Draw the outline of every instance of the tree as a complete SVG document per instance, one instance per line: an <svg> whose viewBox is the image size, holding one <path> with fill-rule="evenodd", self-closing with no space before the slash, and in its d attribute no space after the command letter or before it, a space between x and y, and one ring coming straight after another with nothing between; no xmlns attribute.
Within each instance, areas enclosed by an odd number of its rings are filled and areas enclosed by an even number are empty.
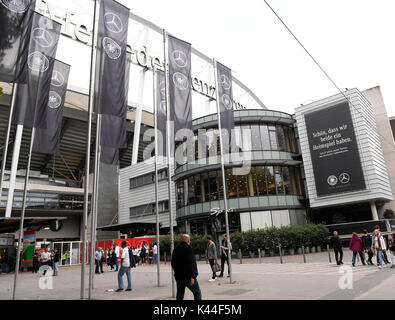
<svg viewBox="0 0 395 320"><path fill-rule="evenodd" d="M384 218L387 219L395 219L395 214L393 210L391 209L386 209L384 212Z"/></svg>

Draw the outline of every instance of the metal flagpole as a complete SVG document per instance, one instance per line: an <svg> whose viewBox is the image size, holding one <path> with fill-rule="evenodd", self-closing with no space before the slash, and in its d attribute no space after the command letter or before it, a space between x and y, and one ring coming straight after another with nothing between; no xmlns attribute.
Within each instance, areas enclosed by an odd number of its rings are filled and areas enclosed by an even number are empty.
<svg viewBox="0 0 395 320"><path fill-rule="evenodd" d="M12 91L12 95L10 107L8 123L5 141L3 155L0 180L0 202L1 204L1 200L3 185L6 166L6 163L8 151L8 147L12 122L13 111L15 106L16 97L18 88L18 83L14 83Z"/></svg>
<svg viewBox="0 0 395 320"><path fill-rule="evenodd" d="M156 69L154 66L153 71L153 100L155 123L154 133L155 135L154 139L155 141L155 161L154 159L155 165L155 197L156 219L156 227L157 249L157 286L160 287L160 246L159 241L160 243L159 215L159 211L158 188L158 170L157 166L158 158L158 136L157 132L158 128L157 123L158 120L157 115L158 111L157 98L157 78Z"/></svg>
<svg viewBox="0 0 395 320"><path fill-rule="evenodd" d="M172 193L171 188L172 190L171 173L171 148L170 135L171 131L170 120L170 108L168 86L168 63L167 65L168 56L166 48L167 42L167 32L163 28L164 59L165 81L165 91L166 97L165 101L166 103L167 125L167 149L168 179L169 208L170 230L170 241L171 255L173 254L174 246L173 216L173 208ZM174 272L172 268L171 272L172 284L172 297L175 298L175 289Z"/></svg>
<svg viewBox="0 0 395 320"><path fill-rule="evenodd" d="M15 187L17 170L21 145L23 130L24 126L22 125L17 125L16 135L15 137L13 153L9 183L7 203L5 217L11 217L12 208L13 204L13 199Z"/></svg>
<svg viewBox="0 0 395 320"><path fill-rule="evenodd" d="M12 299L15 300L18 281L20 261L20 258L22 250L23 243L22 242L23 236L25 212L26 204L27 190L29 177L31 160L33 144L34 142L35 129L34 126L31 130L30 148L29 149L28 161L26 171L23 198L21 216L20 220L19 235L18 245L16 259L16 264L14 277L14 281Z"/></svg>
<svg viewBox="0 0 395 320"><path fill-rule="evenodd" d="M93 32L92 43L91 55L90 78L89 96L88 113L88 128L86 148L85 173L84 196L84 206L82 226L81 228L82 232L82 250L81 273L80 298L82 301L85 297L85 273L87 245L87 225L89 205L89 185L90 163L90 153L92 122L92 114L94 99L95 70L96 58L96 47L98 30L97 15L97 11L99 6L98 1L100 0L94 0ZM91 213L94 206L91 203Z"/></svg>
<svg viewBox="0 0 395 320"><path fill-rule="evenodd" d="M88 298L91 299L92 297L92 290L94 286L94 274L93 270L95 266L94 262L95 260L94 256L96 243L96 236L97 218L99 190L99 185L100 163L100 149L101 127L101 114L97 113L96 130L95 156L94 173L94 177L93 196L92 202L93 200L91 223L91 240L90 257L91 261L89 273L89 285Z"/></svg>
<svg viewBox="0 0 395 320"><path fill-rule="evenodd" d="M223 187L224 207L225 221L227 238L228 248L228 264L230 279L230 283L232 283L232 273L231 250L232 250L229 231L228 211L227 192L224 164L224 163L223 140L221 126L220 107L219 92L218 88L217 68L217 64L215 59L213 59L214 73L216 92L217 118L218 116L218 127L220 140L221 152L221 163L222 179Z"/></svg>

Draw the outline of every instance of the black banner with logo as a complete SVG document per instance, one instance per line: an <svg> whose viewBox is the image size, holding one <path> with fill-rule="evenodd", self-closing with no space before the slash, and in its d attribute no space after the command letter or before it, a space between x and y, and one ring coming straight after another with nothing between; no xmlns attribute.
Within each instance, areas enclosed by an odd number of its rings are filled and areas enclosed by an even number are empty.
<svg viewBox="0 0 395 320"><path fill-rule="evenodd" d="M102 0L100 8L96 58L94 112L101 114L101 154L100 161L104 163L115 165L119 164L119 148L124 148L126 141L126 116L128 88L128 67L126 47L127 42L129 15L129 9L115 1L111 0Z"/></svg>
<svg viewBox="0 0 395 320"><path fill-rule="evenodd" d="M218 62L217 63L217 76L218 92L220 111L222 134L223 132L223 144L222 148L223 152L228 153L232 144L232 131L234 128L233 100L232 85L232 77L231 70L225 66Z"/></svg>
<svg viewBox="0 0 395 320"><path fill-rule="evenodd" d="M7 0L2 0L0 3L0 81L12 83L26 83L27 79L27 72L28 68L26 63L28 56L32 22L36 1L34 0L15 1Z"/></svg>
<svg viewBox="0 0 395 320"><path fill-rule="evenodd" d="M64 63L55 59L55 62L52 74L51 85L47 107L47 123L46 128L36 128L33 146L33 152L37 152L49 154L59 154L60 141L62 128L62 123L63 111L68 80L70 69L70 65Z"/></svg>
<svg viewBox="0 0 395 320"><path fill-rule="evenodd" d="M366 189L362 166L352 118L348 102L345 101L330 107L309 113L304 116L305 120L316 186L317 196L322 196Z"/></svg>
<svg viewBox="0 0 395 320"><path fill-rule="evenodd" d="M166 129L167 120L166 103L165 80L165 76L163 71L156 70L156 86L157 94L156 92L157 120L158 139L157 143L158 149L157 156L166 156L166 135L167 127Z"/></svg>
<svg viewBox="0 0 395 320"><path fill-rule="evenodd" d="M61 24L58 23L38 13L34 13L27 61L28 71L26 84L21 84L18 89L13 117L13 123L26 126L27 127L46 128L47 122L46 116L53 69L60 32Z"/></svg>
<svg viewBox="0 0 395 320"><path fill-rule="evenodd" d="M168 38L169 75L170 120L174 123L174 134L175 140L182 140L185 136L190 134L190 131L184 132L181 130L185 129L192 130L192 95L190 82L191 76L191 45L186 42L169 35ZM177 138L179 134L180 139Z"/></svg>

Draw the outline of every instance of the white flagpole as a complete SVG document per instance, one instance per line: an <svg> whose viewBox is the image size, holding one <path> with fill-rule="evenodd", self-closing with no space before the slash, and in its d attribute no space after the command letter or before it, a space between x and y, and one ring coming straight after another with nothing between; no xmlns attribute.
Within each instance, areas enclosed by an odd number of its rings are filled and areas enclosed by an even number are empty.
<svg viewBox="0 0 395 320"><path fill-rule="evenodd" d="M87 242L87 225L89 205L89 186L90 164L90 153L92 122L92 114L94 99L95 72L96 56L96 47L98 30L97 13L98 9L100 6L99 0L94 0L93 32L91 54L90 77L89 97L88 112L88 127L86 147L85 173L84 194L84 204L83 219L81 228L82 232L82 250L81 273L80 298L82 301L85 297L85 268L86 264ZM93 205L91 202L91 212L93 212ZM87 261L92 264L92 261Z"/></svg>
<svg viewBox="0 0 395 320"><path fill-rule="evenodd" d="M8 123L4 147L2 165L1 169L0 184L0 203L1 203L4 178L6 166L7 157L8 151L8 147L12 122L13 111L15 106L16 97L18 88L18 83L14 83L12 91L12 96L10 106Z"/></svg>
<svg viewBox="0 0 395 320"><path fill-rule="evenodd" d="M27 192L31 161L32 151L34 141L35 131L34 126L31 130L30 149L29 147L28 161L26 171L23 198L21 216L20 220L19 235L18 245L16 259L16 264L14 278L13 292L12 296L12 300L16 300L16 294L18 281L20 261L20 255L21 257L23 243L22 242L24 234L24 223L26 203Z"/></svg>
<svg viewBox="0 0 395 320"><path fill-rule="evenodd" d="M16 135L15 137L13 153L9 183L7 203L5 217L11 217L12 208L13 204L13 199L15 187L17 170L21 145L23 130L24 126L22 125L17 125Z"/></svg>
<svg viewBox="0 0 395 320"><path fill-rule="evenodd" d="M158 128L157 123L158 119L157 116L158 112L157 97L157 78L156 69L154 66L153 71L153 100L155 123L155 138L154 136L155 144L155 197L156 219L156 228L157 250L157 286L160 287L160 237L159 214L159 210L158 189L158 170L157 166L158 158L158 136L157 132Z"/></svg>
<svg viewBox="0 0 395 320"><path fill-rule="evenodd" d="M217 75L217 64L215 59L213 59L214 74L216 91L216 101L217 109L218 127L220 140L221 152L221 165L222 177L223 187L224 207L225 221L227 238L228 248L228 264L230 279L230 283L232 283L232 273L231 250L232 249L231 244L229 231L228 210L227 191L225 174L224 163L223 140L221 126L220 108L219 91L219 87Z"/></svg>
<svg viewBox="0 0 395 320"><path fill-rule="evenodd" d="M94 171L94 181L92 201L93 201L91 223L91 244L90 253L91 263L89 273L89 285L88 298L91 299L92 297L92 290L94 287L94 276L95 258L94 256L95 252L96 238L97 216L98 208L99 186L100 162L100 155L101 121L101 114L97 113L96 132L95 158Z"/></svg>
<svg viewBox="0 0 395 320"><path fill-rule="evenodd" d="M168 174L168 183L169 205L170 232L170 239L171 257L174 249L174 241L173 218L173 208L172 193L171 188L172 190L171 173L171 155L170 128L171 130L170 121L170 108L168 86L168 66L167 59L168 61L167 44L167 32L163 29L164 58L165 82L166 105L167 121L167 152ZM172 268L171 272L172 284L172 297L175 298L175 289L174 272Z"/></svg>

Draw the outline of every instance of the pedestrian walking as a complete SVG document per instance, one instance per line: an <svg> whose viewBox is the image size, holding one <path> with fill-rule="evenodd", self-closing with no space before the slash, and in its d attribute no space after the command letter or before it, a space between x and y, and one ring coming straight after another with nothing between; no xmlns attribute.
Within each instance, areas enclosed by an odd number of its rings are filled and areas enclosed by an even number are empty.
<svg viewBox="0 0 395 320"><path fill-rule="evenodd" d="M386 248L386 245L383 237L380 233L378 229L375 229L374 232L372 239L372 249L376 251L378 262L378 268L381 269L384 261L383 252Z"/></svg>
<svg viewBox="0 0 395 320"><path fill-rule="evenodd" d="M386 249L382 250L383 261L385 264L389 264L388 258L386 254L386 250L384 250ZM382 234L380 230L380 226L378 225L376 225L375 228L376 229L378 230L380 236L382 236ZM377 256L377 264L379 264L379 261Z"/></svg>
<svg viewBox="0 0 395 320"><path fill-rule="evenodd" d="M343 264L342 259L343 261L343 256L342 243L337 231L335 231L334 230L333 235L330 240L330 242L334 251L337 265L339 265Z"/></svg>
<svg viewBox="0 0 395 320"><path fill-rule="evenodd" d="M141 264L143 265L146 261L146 252L145 241L141 248L140 253Z"/></svg>
<svg viewBox="0 0 395 320"><path fill-rule="evenodd" d="M177 285L177 289L176 300L184 300L185 288L186 286L193 294L195 300L202 300L201 291L197 280L198 272L195 256L192 248L190 245L190 237L188 234L184 234L181 239L181 243L174 248L171 261L171 265L174 271L174 275Z"/></svg>
<svg viewBox="0 0 395 320"><path fill-rule="evenodd" d="M132 283L130 267L129 249L127 245L126 241L122 241L121 246L122 247L121 252L121 267L119 268L118 277L118 288L115 292L119 292L124 290L123 280L123 276L126 272L128 284L126 291L132 291Z"/></svg>
<svg viewBox="0 0 395 320"><path fill-rule="evenodd" d="M350 249L353 253L352 260L352 264L354 268L355 266L355 262L357 254L359 254L361 261L363 265L366 265L362 252L362 242L361 238L359 238L356 232L353 232L351 240L349 246Z"/></svg>
<svg viewBox="0 0 395 320"><path fill-rule="evenodd" d="M391 261L391 268L395 268L395 239L394 241L395 235L393 234L389 234L388 237L388 250L390 251Z"/></svg>
<svg viewBox="0 0 395 320"><path fill-rule="evenodd" d="M206 252L206 261L208 260L209 263L212 270L212 278L208 280L210 281L208 282L212 282L216 280L216 273L215 266L217 263L217 252L215 243L212 241L211 236L206 236L207 245Z"/></svg>
<svg viewBox="0 0 395 320"><path fill-rule="evenodd" d="M103 252L101 247L98 247L95 253L95 258L96 266L95 273L97 274L104 273L102 264Z"/></svg>
<svg viewBox="0 0 395 320"><path fill-rule="evenodd" d="M38 249L35 249L33 254L32 257L32 262L33 264L32 269L32 273L37 273L39 268L39 259L40 255L38 251Z"/></svg>
<svg viewBox="0 0 395 320"><path fill-rule="evenodd" d="M115 271L118 271L119 269L119 263L120 249L118 245L116 243L114 249L116 257L115 259L115 263L116 269Z"/></svg>
<svg viewBox="0 0 395 320"><path fill-rule="evenodd" d="M228 269L228 273L227 277L230 277L229 272L229 250L227 236L225 233L221 242L221 272L219 276L219 277L223 277L225 262L227 263Z"/></svg>
<svg viewBox="0 0 395 320"><path fill-rule="evenodd" d="M59 273L59 266L60 256L58 250L55 248L53 251L53 272L54 270L53 276L57 276Z"/></svg>
<svg viewBox="0 0 395 320"><path fill-rule="evenodd" d="M157 264L158 262L158 248L156 242L153 246L152 250L153 252L153 256L154 264Z"/></svg>
<svg viewBox="0 0 395 320"><path fill-rule="evenodd" d="M361 238L362 240L363 250L368 256L367 263L371 265L373 265L372 259L373 255L372 246L372 238L368 233L366 229L364 231L363 229L363 234Z"/></svg>
<svg viewBox="0 0 395 320"><path fill-rule="evenodd" d="M42 267L43 273L44 277L45 276L48 269L49 270L50 269L49 262L49 261L51 257L50 253L48 252L48 248L44 248L44 249L41 254L40 259L41 259L41 263L40 270Z"/></svg>

